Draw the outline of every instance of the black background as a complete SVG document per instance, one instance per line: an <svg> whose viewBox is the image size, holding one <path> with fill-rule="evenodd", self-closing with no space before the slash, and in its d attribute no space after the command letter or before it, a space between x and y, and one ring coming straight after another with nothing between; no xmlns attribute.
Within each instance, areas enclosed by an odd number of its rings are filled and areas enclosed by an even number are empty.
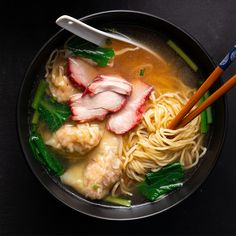
<svg viewBox="0 0 236 236"><path fill-rule="evenodd" d="M9 1L1 2L0 27L0 235L36 235L40 234L47 235L67 235L71 234L80 235L148 235L152 234L167 235L189 235L196 234L217 235L236 234L236 156L234 150L236 135L236 92L235 88L230 91L227 96L229 118L228 123L228 131L221 155L212 173L201 188L185 201L168 211L153 217L131 222L115 222L100 220L83 215L70 209L51 196L40 184L30 171L24 159L18 140L16 129L16 105L19 89L27 67L38 50L59 28L54 22L56 18L63 14L67 14L78 18L94 12L115 9L126 9L144 11L164 18L180 26L196 38L205 48L216 63L220 61L232 45L236 43L236 0L209 0L205 1L183 0L165 1L158 0L134 1L128 0L104 1L78 0L76 1L64 1L55 5L40 1L33 1L26 3ZM232 65L223 77L228 78L236 72L236 65Z"/></svg>

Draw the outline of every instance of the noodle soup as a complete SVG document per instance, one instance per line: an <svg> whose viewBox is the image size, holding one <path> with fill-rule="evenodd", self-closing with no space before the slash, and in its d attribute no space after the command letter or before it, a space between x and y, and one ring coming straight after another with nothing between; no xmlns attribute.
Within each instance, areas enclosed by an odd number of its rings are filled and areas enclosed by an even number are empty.
<svg viewBox="0 0 236 236"><path fill-rule="evenodd" d="M184 127L174 130L167 129L168 125L195 92L197 87L196 81L200 81L200 76L189 67L173 49L167 45L165 40L154 35L150 38L144 42L157 54L151 54L143 49L124 43L113 40L108 40L107 44L100 48L75 37L68 39L63 48L59 48L52 52L45 66L45 77L40 83L33 101L34 114L32 120L30 143L35 157L50 173L59 176L63 184L70 187L87 198L93 200L102 200L115 204L127 206L138 203L135 199L138 195L148 200L153 201L184 185L184 176L187 170L195 166L204 155L206 151L203 140L205 131L201 132L201 116L197 117ZM150 40L156 43L159 47L152 47Z"/></svg>

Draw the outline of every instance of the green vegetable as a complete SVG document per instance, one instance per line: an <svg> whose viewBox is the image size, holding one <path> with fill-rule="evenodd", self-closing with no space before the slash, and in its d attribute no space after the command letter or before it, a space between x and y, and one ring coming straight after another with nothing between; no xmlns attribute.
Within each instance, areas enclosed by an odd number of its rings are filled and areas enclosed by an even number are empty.
<svg viewBox="0 0 236 236"><path fill-rule="evenodd" d="M168 40L167 43L184 61L189 65L192 70L196 72L198 69L197 65L192 61L182 49L180 49L178 45L171 40Z"/></svg>
<svg viewBox="0 0 236 236"><path fill-rule="evenodd" d="M121 198L109 196L108 196L104 199L103 199L104 201L115 204L129 207L131 206L131 200Z"/></svg>
<svg viewBox="0 0 236 236"><path fill-rule="evenodd" d="M142 68L140 71L139 75L142 76L144 76L145 70L145 68Z"/></svg>
<svg viewBox="0 0 236 236"><path fill-rule="evenodd" d="M32 107L36 110L37 110L41 99L45 91L47 84L45 80L40 80L39 84L37 89L32 103Z"/></svg>
<svg viewBox="0 0 236 236"><path fill-rule="evenodd" d="M206 110L205 110L201 112L201 122L200 129L201 133L205 134L206 132L207 134L208 128L207 118L207 114ZM204 100L204 96L199 100L199 104L201 104Z"/></svg>
<svg viewBox="0 0 236 236"><path fill-rule="evenodd" d="M154 201L158 198L176 189L178 189L182 187L183 185L182 183L178 183L165 185L163 186L157 187L154 185L148 185L148 184L144 182L145 183L141 183L138 188L139 188L139 191L150 201Z"/></svg>
<svg viewBox="0 0 236 236"><path fill-rule="evenodd" d="M178 181L178 180L183 178L183 172L181 164L178 162L171 164L166 166L162 168L158 171L154 172L149 172L146 176L146 181L149 185L152 184L157 184L157 181L160 186L165 185L174 181Z"/></svg>
<svg viewBox="0 0 236 236"><path fill-rule="evenodd" d="M208 125L213 123L212 108L210 105L206 110L207 122ZM204 95L202 100L199 101L199 104L205 100L210 96L210 92L208 90ZM204 81L200 80L199 83L200 87L202 85ZM202 118L205 119L204 117ZM202 115L204 116L206 115Z"/></svg>
<svg viewBox="0 0 236 236"><path fill-rule="evenodd" d="M200 126L201 133L205 134L206 132L207 134L208 129L207 118L207 114L205 109L201 114L201 128Z"/></svg>
<svg viewBox="0 0 236 236"><path fill-rule="evenodd" d="M111 48L105 48L99 47L85 40L78 37L74 37L67 43L66 47L73 55L82 57L90 59L97 63L98 65L102 67L107 65L111 58L112 59L115 55L114 50Z"/></svg>
<svg viewBox="0 0 236 236"><path fill-rule="evenodd" d="M213 122L212 109L210 105L206 110L207 119L207 123L210 124L214 123ZM204 96L204 100L205 100L210 96L210 92L208 91L207 91Z"/></svg>
<svg viewBox="0 0 236 236"><path fill-rule="evenodd" d="M144 181L138 185L138 189L148 200L153 201L154 201L159 197L172 191L173 190L178 189L183 186L182 182L184 174L183 171L181 164L178 162L171 164L166 166L155 172L151 172L147 174Z"/></svg>
<svg viewBox="0 0 236 236"><path fill-rule="evenodd" d="M64 169L60 162L59 162L53 154L54 153L49 152L46 147L43 141L41 136L38 132L34 131L30 133L29 142L32 151L36 160L40 162L42 165L46 167L48 171L57 176L59 176L63 174L64 173Z"/></svg>
<svg viewBox="0 0 236 236"><path fill-rule="evenodd" d="M71 114L70 109L68 105L61 104L52 99L45 97L40 101L38 109L40 116L46 123L50 131L54 132L55 131L61 126L70 115Z"/></svg>
<svg viewBox="0 0 236 236"><path fill-rule="evenodd" d="M35 109L32 119L32 123L33 125L37 125L39 120L39 112L36 110Z"/></svg>

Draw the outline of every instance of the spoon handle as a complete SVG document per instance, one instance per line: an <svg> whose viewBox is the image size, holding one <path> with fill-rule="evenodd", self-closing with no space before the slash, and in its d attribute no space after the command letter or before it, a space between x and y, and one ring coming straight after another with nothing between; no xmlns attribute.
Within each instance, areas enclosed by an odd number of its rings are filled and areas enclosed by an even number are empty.
<svg viewBox="0 0 236 236"><path fill-rule="evenodd" d="M95 44L99 46L104 45L107 38L104 34L101 33L100 30L94 28L72 17L65 15L63 15L56 20L56 23L63 28L82 38Z"/></svg>
<svg viewBox="0 0 236 236"><path fill-rule="evenodd" d="M63 28L82 38L95 44L99 46L104 46L108 38L115 38L113 37L115 36L92 27L72 17L65 15L63 15L56 20L56 23ZM119 37L117 34L116 38ZM123 37L121 40L124 41Z"/></svg>

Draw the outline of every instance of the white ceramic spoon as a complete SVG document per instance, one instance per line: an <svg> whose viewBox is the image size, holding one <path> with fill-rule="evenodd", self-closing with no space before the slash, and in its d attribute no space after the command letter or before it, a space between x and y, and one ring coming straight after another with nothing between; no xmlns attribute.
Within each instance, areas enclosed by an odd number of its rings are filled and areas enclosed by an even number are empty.
<svg viewBox="0 0 236 236"><path fill-rule="evenodd" d="M106 40L110 38L111 39L113 39L128 43L135 46L143 49L147 51L153 55L164 63L166 62L157 54L148 48L143 45L128 38L123 37L119 35L105 32L97 29L86 24L82 22L81 21L67 15L63 15L56 20L56 23L61 27L84 39L97 45L102 47L106 44Z"/></svg>

